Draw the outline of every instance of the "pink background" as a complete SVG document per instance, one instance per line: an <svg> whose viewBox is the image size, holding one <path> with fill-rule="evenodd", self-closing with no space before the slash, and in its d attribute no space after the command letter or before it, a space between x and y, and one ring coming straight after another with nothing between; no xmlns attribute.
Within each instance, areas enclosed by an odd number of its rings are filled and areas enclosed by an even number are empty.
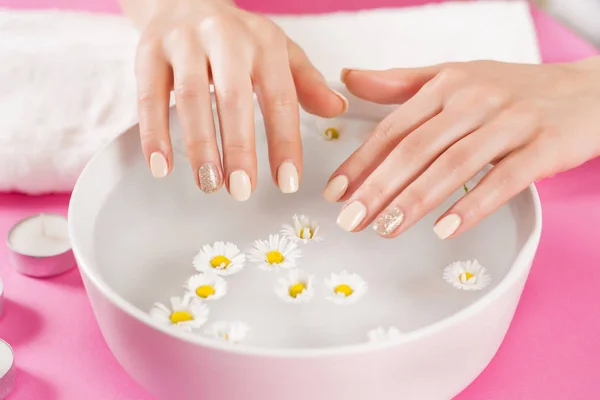
<svg viewBox="0 0 600 400"><path fill-rule="evenodd" d="M458 400L550 400L554 399L587 400L598 397L600 382L600 251L597 232L600 225L600 159L569 172L539 183L544 215L544 229L539 251L512 326L498 354L477 380L459 396ZM108 350L95 322L77 269L54 279L37 280L18 275L7 267L6 247L0 246L0 267L6 290L5 314L0 321L0 336L15 348L18 371L17 389L10 398L18 400L98 400L150 400L149 396L126 375ZM543 58L546 62L569 61L596 54L594 49L539 11L533 10ZM240 5L254 10L276 12L323 12L343 9L350 10L372 7L414 5L426 1L362 0L241 0ZM61 195L34 198L18 195L0 195L0 234L4 237L9 228L20 218L43 210L66 214L69 196ZM115 0L0 0L0 6L19 8L59 8L100 12L118 12Z"/></svg>

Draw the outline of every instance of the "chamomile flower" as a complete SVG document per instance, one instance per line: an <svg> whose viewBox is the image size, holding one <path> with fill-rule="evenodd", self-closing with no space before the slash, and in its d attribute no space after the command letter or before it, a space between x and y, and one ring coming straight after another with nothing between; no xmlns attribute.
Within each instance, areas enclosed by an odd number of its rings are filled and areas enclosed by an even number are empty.
<svg viewBox="0 0 600 400"><path fill-rule="evenodd" d="M340 119L336 119L316 118L316 125L319 136L328 141L337 141L341 139L345 135L345 131L347 127L347 121Z"/></svg>
<svg viewBox="0 0 600 400"><path fill-rule="evenodd" d="M367 289L367 284L358 274L351 274L346 271L344 271L339 274L333 273L330 278L325 281L325 283L329 293L327 299L337 304L347 304L355 302L364 295Z"/></svg>
<svg viewBox="0 0 600 400"><path fill-rule="evenodd" d="M225 276L234 274L240 271L245 266L246 257L234 243L219 241L211 245L204 245L201 250L194 258L193 262L194 268L200 272L213 272L219 275Z"/></svg>
<svg viewBox="0 0 600 400"><path fill-rule="evenodd" d="M176 327L188 332L201 327L207 321L209 313L209 308L198 298L187 295L180 297L171 297L170 301L171 305L170 309L161 303L155 303L150 312L151 317L161 323Z"/></svg>
<svg viewBox="0 0 600 400"><path fill-rule="evenodd" d="M369 342L373 343L377 343L384 342L396 339L403 335L402 334L401 331L394 327L390 327L386 329L380 326L380 327L370 330L367 335L368 335Z"/></svg>
<svg viewBox="0 0 600 400"><path fill-rule="evenodd" d="M243 340L247 335L250 329L248 325L240 321L219 321L215 322L205 329L205 334L220 340L235 344Z"/></svg>
<svg viewBox="0 0 600 400"><path fill-rule="evenodd" d="M263 270L273 270L279 268L285 269L295 267L297 259L301 258L301 252L297 247L296 243L286 237L277 234L269 235L269 240L256 240L254 243L254 248L249 251L248 256L249 260L258 264L259 268Z"/></svg>
<svg viewBox="0 0 600 400"><path fill-rule="evenodd" d="M453 262L444 269L443 274L444 280L454 286L455 288L463 290L481 290L488 286L491 281L491 277L488 273L485 267L481 266L477 260L471 261L463 261Z"/></svg>
<svg viewBox="0 0 600 400"><path fill-rule="evenodd" d="M308 302L314 295L314 275L304 273L296 269L290 271L285 278L280 278L275 287L275 293L282 299L287 302L294 303L299 303Z"/></svg>
<svg viewBox="0 0 600 400"><path fill-rule="evenodd" d="M311 219L304 215L293 215L293 225L284 224L281 231L282 235L296 242L303 242L305 245L309 242L319 242L324 239L318 235L319 231L320 225L317 221Z"/></svg>
<svg viewBox="0 0 600 400"><path fill-rule="evenodd" d="M207 272L194 275L188 279L185 286L190 295L198 297L205 300L216 300L224 296L227 291L227 283L223 278L212 272Z"/></svg>

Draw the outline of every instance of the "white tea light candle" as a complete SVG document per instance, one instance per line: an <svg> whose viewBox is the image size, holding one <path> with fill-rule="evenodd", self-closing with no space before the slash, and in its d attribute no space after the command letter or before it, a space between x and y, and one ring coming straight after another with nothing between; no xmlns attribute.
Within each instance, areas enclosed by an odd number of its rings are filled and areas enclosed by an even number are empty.
<svg viewBox="0 0 600 400"><path fill-rule="evenodd" d="M66 217L56 214L42 214L31 216L20 221L9 231L7 241L10 256L13 266L20 272L26 275L37 277L47 277L62 273L70 269L75 265L68 234L68 225Z"/></svg>
<svg viewBox="0 0 600 400"><path fill-rule="evenodd" d="M16 370L14 362L14 353L10 345L6 342L0 339L0 400L2 400L8 397L12 391L14 387L16 379Z"/></svg>

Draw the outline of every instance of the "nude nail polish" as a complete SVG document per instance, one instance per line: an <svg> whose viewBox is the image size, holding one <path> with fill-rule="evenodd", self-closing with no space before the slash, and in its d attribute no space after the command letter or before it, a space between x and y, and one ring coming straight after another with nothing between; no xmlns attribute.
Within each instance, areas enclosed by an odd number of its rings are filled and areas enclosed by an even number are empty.
<svg viewBox="0 0 600 400"><path fill-rule="evenodd" d="M199 168L198 173L199 177L200 189L205 193L213 193L217 191L221 185L221 176L218 170L214 164L204 164Z"/></svg>
<svg viewBox="0 0 600 400"><path fill-rule="evenodd" d="M436 235L441 239L445 239L449 237L456 232L462 222L462 220L460 216L456 214L449 214L440 220L435 224L433 229Z"/></svg>
<svg viewBox="0 0 600 400"><path fill-rule="evenodd" d="M333 89L331 89L334 94L343 102L343 109L342 113L344 113L348 111L349 106L349 102L347 98L339 92Z"/></svg>
<svg viewBox="0 0 600 400"><path fill-rule="evenodd" d="M343 229L349 232L353 230L362 222L366 215L367 210L365 205L358 201L354 201L344 208L339 215L337 219L337 224Z"/></svg>
<svg viewBox="0 0 600 400"><path fill-rule="evenodd" d="M298 172L296 168L293 163L286 161L281 164L278 170L277 177L278 182L278 186L282 193L288 194L297 192L299 185L299 179Z"/></svg>
<svg viewBox="0 0 600 400"><path fill-rule="evenodd" d="M248 200L251 194L251 183L250 179L248 175L244 170L238 170L231 173L229 179L229 188L231 196L236 200L242 202Z"/></svg>
<svg viewBox="0 0 600 400"><path fill-rule="evenodd" d="M325 199L330 202L335 202L339 200L346 192L349 184L348 178L343 175L339 175L329 181L322 193Z"/></svg>
<svg viewBox="0 0 600 400"><path fill-rule="evenodd" d="M395 206L391 206L379 215L379 216L374 223L373 228L380 236L388 236L401 225L404 219L404 215L399 207Z"/></svg>
<svg viewBox="0 0 600 400"><path fill-rule="evenodd" d="M153 152L150 157L150 168L152 175L156 178L161 178L165 177L168 173L168 165L165 157L159 152Z"/></svg>

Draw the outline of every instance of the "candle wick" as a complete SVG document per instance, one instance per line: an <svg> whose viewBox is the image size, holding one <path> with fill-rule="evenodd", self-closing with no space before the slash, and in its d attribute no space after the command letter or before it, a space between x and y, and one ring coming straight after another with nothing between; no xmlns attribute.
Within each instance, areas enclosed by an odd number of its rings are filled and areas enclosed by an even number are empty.
<svg viewBox="0 0 600 400"><path fill-rule="evenodd" d="M41 222L41 232L42 236L46 237L47 236L46 229L46 225L45 220L43 212L40 216Z"/></svg>

